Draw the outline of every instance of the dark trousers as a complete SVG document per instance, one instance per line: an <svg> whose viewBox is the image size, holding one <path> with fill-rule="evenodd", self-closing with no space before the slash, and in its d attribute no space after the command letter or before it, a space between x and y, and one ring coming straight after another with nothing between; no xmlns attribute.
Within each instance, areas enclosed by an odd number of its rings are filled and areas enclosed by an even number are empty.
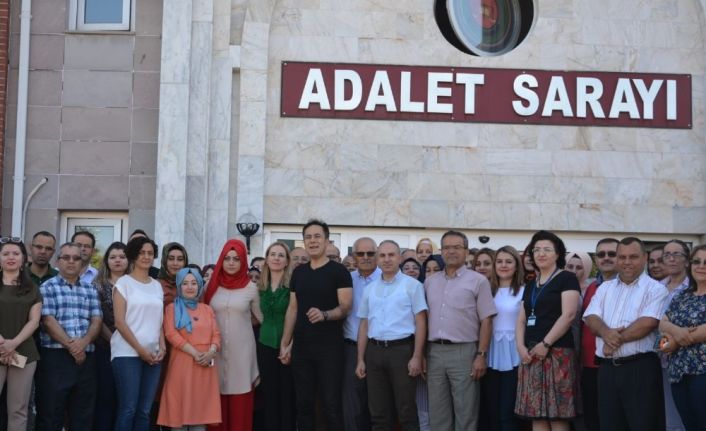
<svg viewBox="0 0 706 431"><path fill-rule="evenodd" d="M292 431L296 429L295 398L291 367L287 365L283 365L278 358L279 350L264 345L257 342L257 356L261 382L258 388L262 396L262 407L263 431Z"/></svg>
<svg viewBox="0 0 706 431"><path fill-rule="evenodd" d="M39 392L36 396L41 400L38 404L37 431L57 431L62 429L67 414L70 431L90 430L92 426L95 400L96 396L96 369L94 353L87 353L85 362L80 365L76 364L75 360L66 349L55 349L43 348L40 353L39 370L37 378L40 383L37 387Z"/></svg>
<svg viewBox="0 0 706 431"><path fill-rule="evenodd" d="M297 425L298 431L315 431L315 401L318 392L325 418L326 427L328 431L339 431L343 428L341 395L343 363L343 340L324 340L315 342L303 341L295 339L293 344L291 368L296 391Z"/></svg>
<svg viewBox="0 0 706 431"><path fill-rule="evenodd" d="M706 374L698 375L684 375L680 382L671 384L672 396L686 431L706 430L706 406L704 403L706 399Z"/></svg>
<svg viewBox="0 0 706 431"><path fill-rule="evenodd" d="M360 379L355 375L355 371L357 364L357 346L347 341L344 345L344 363L343 386L343 414L345 431L370 431L370 415L368 409L368 400L366 379Z"/></svg>
<svg viewBox="0 0 706 431"><path fill-rule="evenodd" d="M613 365L610 361L602 361L598 373L598 406L601 431L664 431L666 425L661 370L660 362L656 354L648 353L641 356L637 359L618 366Z"/></svg>
<svg viewBox="0 0 706 431"><path fill-rule="evenodd" d="M115 416L117 405L114 380L110 357L110 346L106 343L102 343L96 342L95 359L96 357L96 405L93 426L93 431L112 431L115 424Z"/></svg>
<svg viewBox="0 0 706 431"><path fill-rule="evenodd" d="M368 403L373 431L387 431L392 430L395 423L395 410L403 431L419 431L419 423L416 402L416 391L417 383L415 378L409 376L408 363L413 354L414 346L412 339L408 344L400 344L387 347L375 345L370 341L367 346L365 357L368 385Z"/></svg>
<svg viewBox="0 0 706 431"><path fill-rule="evenodd" d="M517 368L507 371L499 371L489 368L482 382L483 391L482 396L485 405L487 409L488 429L494 431L518 431L521 425L520 421L514 414L514 410L517 388Z"/></svg>
<svg viewBox="0 0 706 431"><path fill-rule="evenodd" d="M581 386L583 405L583 421L586 431L600 431L598 407L598 368L582 367L581 382Z"/></svg>

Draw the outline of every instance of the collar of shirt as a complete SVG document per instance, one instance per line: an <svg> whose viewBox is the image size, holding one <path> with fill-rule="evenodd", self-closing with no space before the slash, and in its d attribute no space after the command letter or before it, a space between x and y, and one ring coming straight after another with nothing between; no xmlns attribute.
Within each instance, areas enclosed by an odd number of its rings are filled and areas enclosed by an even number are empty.
<svg viewBox="0 0 706 431"><path fill-rule="evenodd" d="M401 272L399 269L391 280L385 280L384 275L381 275L380 280L381 280L383 284L387 284L387 285L395 283L398 280L401 273Z"/></svg>
<svg viewBox="0 0 706 431"><path fill-rule="evenodd" d="M449 276L446 271L446 269L443 269L445 278L448 280L454 279L460 277L464 272L468 271L467 267L463 264L462 266L458 268L452 276Z"/></svg>
<svg viewBox="0 0 706 431"><path fill-rule="evenodd" d="M81 282L80 278L77 278L76 282L73 284L66 280L59 272L56 276L57 280L58 280L59 284L68 286L72 288L77 287L81 287Z"/></svg>
<svg viewBox="0 0 706 431"><path fill-rule="evenodd" d="M98 270L89 264L86 269L85 271L80 274L79 278L84 276L86 274L97 275Z"/></svg>
<svg viewBox="0 0 706 431"><path fill-rule="evenodd" d="M630 283L625 283L618 274L617 279L618 283L624 285L628 287L632 287L640 284L644 275L644 273L632 282Z"/></svg>
<svg viewBox="0 0 706 431"><path fill-rule="evenodd" d="M381 277L382 273L381 269L377 266L374 271L367 276L362 275L357 269L351 274L353 279L363 282L364 284L368 284L373 281Z"/></svg>
<svg viewBox="0 0 706 431"><path fill-rule="evenodd" d="M689 287L690 280L688 274L682 281L679 286L672 290L674 291L680 291ZM667 277L660 281L660 283L666 287L670 282L671 281L671 277Z"/></svg>

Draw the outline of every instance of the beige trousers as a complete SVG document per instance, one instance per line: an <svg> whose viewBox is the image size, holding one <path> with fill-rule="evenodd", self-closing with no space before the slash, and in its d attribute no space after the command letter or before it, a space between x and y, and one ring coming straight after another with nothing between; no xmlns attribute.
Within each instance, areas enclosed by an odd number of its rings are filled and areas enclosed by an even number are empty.
<svg viewBox="0 0 706 431"><path fill-rule="evenodd" d="M37 362L35 361L28 364L22 369L12 366L0 365L0 389L7 381L7 407L8 419L7 430L24 430L27 426L29 398L31 394L33 378L36 370Z"/></svg>

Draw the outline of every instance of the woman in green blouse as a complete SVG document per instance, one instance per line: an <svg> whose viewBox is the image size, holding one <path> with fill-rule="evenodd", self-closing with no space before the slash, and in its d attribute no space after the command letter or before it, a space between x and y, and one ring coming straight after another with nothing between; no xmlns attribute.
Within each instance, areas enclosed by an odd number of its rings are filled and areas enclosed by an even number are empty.
<svg viewBox="0 0 706 431"><path fill-rule="evenodd" d="M290 253L287 245L282 242L275 242L266 249L265 262L259 283L260 303L263 319L259 332L257 347L257 355L261 381L260 388L263 400L264 430L269 431L295 430L295 409L294 388L289 365L282 365L278 357L280 342L282 335L285 315L289 302Z"/></svg>
<svg viewBox="0 0 706 431"><path fill-rule="evenodd" d="M32 335L38 328L41 315L42 298L38 288L30 278L27 264L27 251L20 238L10 238L2 237L0 241L0 274L2 281L0 288L0 389L7 383L8 430L21 430L26 429L29 399L31 394L32 382L39 356Z"/></svg>

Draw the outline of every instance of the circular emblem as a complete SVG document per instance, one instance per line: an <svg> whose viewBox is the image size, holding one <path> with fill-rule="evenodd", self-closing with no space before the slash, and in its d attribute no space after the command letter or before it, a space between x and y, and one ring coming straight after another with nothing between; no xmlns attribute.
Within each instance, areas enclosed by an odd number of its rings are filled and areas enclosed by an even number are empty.
<svg viewBox="0 0 706 431"><path fill-rule="evenodd" d="M470 54L482 56L495 56L507 53L519 45L528 33L534 18L534 5L532 0L436 0L435 7L435 17L442 33L448 41L461 50Z"/></svg>

